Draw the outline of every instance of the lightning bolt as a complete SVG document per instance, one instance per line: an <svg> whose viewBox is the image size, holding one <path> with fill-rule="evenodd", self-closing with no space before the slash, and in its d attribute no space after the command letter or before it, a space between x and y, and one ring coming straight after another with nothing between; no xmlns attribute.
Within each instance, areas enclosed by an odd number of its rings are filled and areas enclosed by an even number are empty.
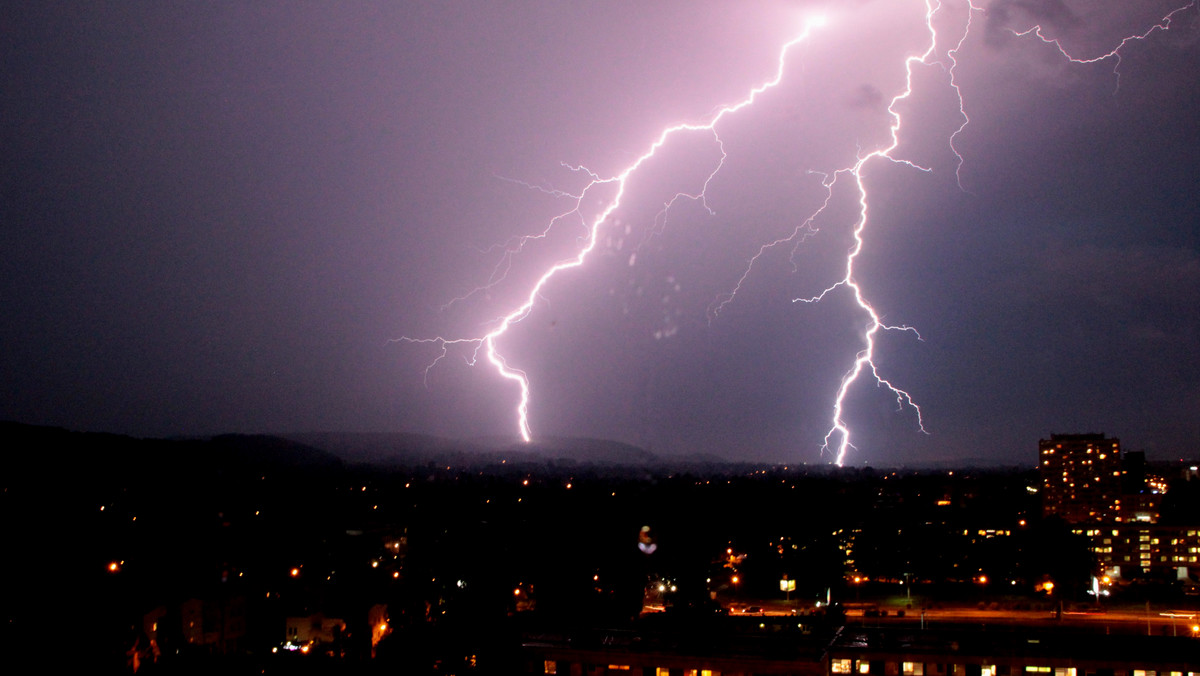
<svg viewBox="0 0 1200 676"><path fill-rule="evenodd" d="M840 177L851 177L858 194L858 220L853 226L854 244L846 256L846 275L813 297L793 299L792 303L818 303L839 288L849 288L855 302L870 319L863 333L863 347L854 358L854 363L841 379L833 405L833 421L821 447L822 453L833 453L835 465L841 466L851 448L850 431L844 416L847 395L864 371L869 371L876 384L891 391L899 408L910 407L917 413L917 428L925 433L925 426L920 408L908 393L881 376L875 363L875 339L881 331L907 331L920 338L917 330L911 327L884 323L863 293L863 289L854 278L854 265L863 249L863 234L868 224L869 204L863 172L868 163L877 160L899 163L926 173L931 169L893 155L900 144L900 114L896 112L896 105L912 95L913 68L919 65L929 66L937 48L937 32L934 28L934 16L941 7L940 1L925 0L925 27L929 32L929 45L922 54L909 56L905 60L905 88L888 103L888 113L892 118L892 144L861 156L852 166L834 172L832 180L826 181L827 199L806 222L812 222L826 208ZM962 96L954 81L952 65L950 81L959 95L959 111L965 119L956 134L966 127L966 113L962 111ZM968 4L967 25L954 49L958 49L965 40L971 15L978 8ZM952 135L950 145L961 165L962 157L954 148Z"/></svg>
<svg viewBox="0 0 1200 676"><path fill-rule="evenodd" d="M855 276L855 265L863 248L871 214L866 172L871 166L884 162L903 165L926 173L932 170L899 156L902 120L896 106L913 95L913 76L917 68L940 67L946 73L947 85L957 99L961 123L946 139L956 160L955 177L960 188L964 159L955 144L970 122L956 75L959 53L969 36L975 15L986 11L971 0L964 0L965 15L941 61L935 18L943 8L941 0L923 0L928 44L923 52L904 57L905 87L891 99L887 109L890 119L890 144L858 155L852 164L830 172L809 172L820 176L826 196L820 205L786 236L760 245L731 289L714 300L707 313L711 323L735 298L757 262L771 249L791 243L793 258L798 247L818 231L814 223L824 214L839 186L847 181L857 197L857 216L852 228L853 243L845 258L844 276L812 297L793 299L794 303L814 304L837 292L847 292L866 317L861 348L842 377L834 399L832 419L821 448L840 467L852 446L850 428L845 418L846 397L865 373L894 396L898 409L912 408L918 430L926 433L921 410L909 393L882 376L874 360L876 340L882 332L910 333L921 340L915 327L885 323L864 293ZM485 284L449 304L492 287L506 276L513 257L530 241L547 237L561 222L578 219L587 228L577 254L549 266L530 288L522 303L490 323L492 328L476 336L456 337L398 338L394 341L437 346L438 354L425 369L425 376L457 346L468 349L467 364L475 365L482 358L520 390L515 410L518 430L524 442L533 439L529 423L530 384L527 373L507 363L497 344L513 326L529 316L546 285L560 272L582 266L597 245L599 232L621 205L629 180L676 135L695 133L710 134L721 155L697 192L678 192L663 205L656 224L679 199L698 201L711 213L706 200L706 190L723 165L727 154L716 127L724 118L752 105L759 95L781 84L789 52L825 23L822 18L812 18L804 26L799 35L781 46L775 76L751 90L741 101L715 109L704 123L681 123L665 128L643 153L616 175L603 177L582 166L562 165L589 178L578 194L518 182L526 187L571 200L571 208L551 219L541 232L512 239L499 247L505 251ZM1072 55L1057 38L1048 38L1040 24L1023 31L1008 30L1017 38L1033 37L1056 48L1070 63L1089 64L1112 59L1119 88L1121 52L1129 44L1144 40L1157 31L1168 31L1176 14L1197 6L1199 0L1194 0L1164 16L1145 32L1125 37L1113 50L1088 59ZM583 202L603 186L615 191L613 196L590 222L583 216Z"/></svg>
<svg viewBox="0 0 1200 676"><path fill-rule="evenodd" d="M1114 95L1119 91L1120 79L1121 52L1128 44L1145 40L1156 32L1169 30L1176 15L1197 6L1197 0L1191 2L1168 13L1143 33L1131 35L1123 38L1116 47L1109 51L1093 57L1078 57L1073 55L1064 47L1059 39L1047 37L1042 26L1038 24L1024 31L1020 32L1010 29L1011 33L1018 37L1025 37L1032 34L1045 44L1054 46L1063 57L1070 62L1078 64L1091 64L1113 59L1113 74L1116 81L1114 88Z"/></svg>
<svg viewBox="0 0 1200 676"><path fill-rule="evenodd" d="M721 107L703 124L681 123L665 128L647 150L616 176L602 177L581 166L567 167L588 174L591 180L574 199L572 208L551 220L540 234L520 239L516 248L520 250L528 239L547 235L557 222L574 215L580 215L584 201L595 188L606 185L615 187L615 195L590 224L583 245L575 256L553 264L533 284L523 303L498 319L492 329L480 336L452 338L441 337L423 338L399 337L398 342L437 345L441 350L425 371L426 382L430 370L446 357L451 346L469 346L472 352L467 361L471 366L478 362L481 354L492 365L500 376L516 384L519 389L519 399L516 409L518 432L525 442L533 440L528 418L530 384L526 372L509 365L497 348L497 342L514 325L529 315L544 287L560 272L581 266L596 246L601 227L620 206L630 178L674 136L690 132L708 133L712 135L721 153L720 159L697 194L679 193L664 206L664 211L680 198L702 199L709 183L720 170L727 156L715 126L725 117L753 104L759 95L777 86L783 79L787 55L793 47L809 37L811 30L824 24L823 18L815 17L807 21L802 32L782 47L774 77L755 88L739 102ZM504 261L495 269L488 285L494 285L507 267L509 248Z"/></svg>
<svg viewBox="0 0 1200 676"><path fill-rule="evenodd" d="M831 192L840 175L852 176L859 199L859 218L853 230L854 244L847 257L845 277L813 297L796 300L792 302L815 303L842 286L850 289L857 304L870 318L863 335L864 347L858 353L850 369L845 373L835 396L831 426L825 436L821 452L833 453L835 465L842 466L848 452L852 447L850 430L844 418L845 400L852 387L865 372L869 372L878 386L886 388L895 396L898 408L910 407L916 412L918 429L926 434L921 412L909 393L881 376L874 361L875 339L882 331L906 331L920 337L913 327L885 324L865 297L854 276L854 264L863 247L863 233L868 223L868 195L863 174L865 166L874 160L897 162L924 171L928 169L898 158L893 154L899 146L899 137L902 121L895 109L896 104L912 95L913 68L918 65L932 65L938 42L938 34L933 25L934 16L942 7L936 0L926 0L925 24L930 40L928 48L922 55L906 57L906 88L891 100L888 111L892 117L890 145L860 157L853 166L835 172L834 179L826 184ZM1113 72L1119 86L1121 50L1131 43L1146 39L1155 32L1168 30L1175 15L1198 5L1194 0L1188 4L1172 11L1143 33L1125 37L1113 50L1092 58L1080 58L1068 53L1059 40L1046 37L1040 24L1021 32L1010 30L1018 39L1033 34L1044 43L1054 45L1070 63L1089 64L1111 59L1115 62ZM964 160L953 143L970 122L955 74L958 53L969 35L974 14L983 10L968 0L966 19L954 47L947 51L949 84L957 99L962 122L949 138L950 149L957 158L956 179L961 189L961 170ZM814 220L826 206L822 205L806 222Z"/></svg>

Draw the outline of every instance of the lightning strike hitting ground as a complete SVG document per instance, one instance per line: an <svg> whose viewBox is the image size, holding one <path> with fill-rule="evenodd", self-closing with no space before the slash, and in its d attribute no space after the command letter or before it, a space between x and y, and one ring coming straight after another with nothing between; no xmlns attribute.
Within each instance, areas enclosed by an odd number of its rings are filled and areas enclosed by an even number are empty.
<svg viewBox="0 0 1200 676"><path fill-rule="evenodd" d="M833 452L835 465L841 466L851 445L849 428L843 417L845 398L864 370L869 370L878 385L889 389L896 398L898 407L911 406L917 415L917 424L920 431L925 432L920 409L909 394L881 376L874 362L875 338L880 331L908 331L921 338L913 327L884 324L875 310L865 297L854 277L854 264L864 245L863 234L868 222L868 193L863 177L863 168L875 158L903 164L924 171L929 169L891 155L899 145L899 134L902 122L895 108L897 103L911 96L913 69L917 64L927 65L937 46L937 34L933 26L933 16L940 7L931 0L926 0L925 24L929 32L929 44L925 52L918 56L910 56L905 59L906 75L906 88L892 99L887 109L893 121L890 128L891 144L886 147L864 155L851 167L835 172L833 179L826 184L831 196L839 178L844 175L852 176L858 194L859 216L853 230L854 245L846 257L845 277L813 297L792 302L815 303L842 286L852 290L854 301L871 319L863 335L865 346L857 355L851 368L843 377L835 398L832 426L825 436L822 452ZM807 221L815 219L826 206L822 205ZM837 438L836 451L832 451L832 441ZM968 21L971 13L976 8L969 6ZM966 31L964 27L964 33L958 44L965 40ZM962 101L959 97L959 110L962 111Z"/></svg>
<svg viewBox="0 0 1200 676"><path fill-rule="evenodd" d="M939 0L925 0L924 26L929 36L925 52L904 57L905 87L891 98L887 111L891 119L889 145L859 155L853 164L829 173L809 172L820 175L825 194L824 202L787 236L761 245L731 289L714 300L707 313L711 323L735 297L761 257L769 250L790 243L794 250L817 232L815 221L824 214L841 182L849 181L857 195L858 213L852 229L853 243L845 258L844 276L813 297L793 299L794 303L815 303L840 290L846 290L868 319L862 334L863 345L841 380L834 399L832 421L821 448L840 467L852 446L850 428L845 418L846 397L864 372L894 395L899 410L909 406L915 412L917 429L925 433L922 412L908 392L883 377L874 362L876 339L882 331L908 332L921 339L913 326L885 324L855 279L855 265L863 248L870 210L865 170L881 161L900 164L928 173L930 169L897 156L903 122L896 105L913 95L913 76L916 68L940 67L946 73L947 85L957 101L961 122L946 140L957 161L955 171L959 187L964 159L954 144L970 122L956 75L959 53L970 34L975 15L986 11L969 0L960 5L966 11L950 42L942 41L934 22L945 5ZM513 325L528 317L543 289L558 272L581 266L596 246L600 230L620 206L630 178L676 134L699 133L711 134L721 156L696 193L679 192L664 204L660 217L679 199L698 201L707 209L706 190L723 165L727 154L716 127L726 116L752 105L760 94L781 84L789 51L826 22L819 18L808 21L799 35L781 47L775 77L751 90L741 101L719 108L702 124L681 123L664 129L646 151L619 173L605 178L581 166L562 165L570 170L587 175L590 180L578 194L521 183L527 187L574 200L570 209L551 219L540 233L514 238L502 246L504 253L485 285L467 295L491 288L506 276L513 257L530 241L547 237L555 226L569 219L579 219L587 233L576 255L551 265L530 288L524 302L494 321L493 327L482 335L464 337L398 338L400 342L437 345L439 353L426 368L425 375L449 354L450 347L462 346L467 349L466 363L476 365L481 353L499 375L518 386L519 398L515 411L519 435L526 441L533 439L529 423L530 383L525 372L507 363L496 344ZM1032 35L1047 45L1053 45L1069 63L1088 64L1112 59L1119 87L1121 51L1128 45L1145 39L1157 31L1167 31L1178 13L1197 7L1198 0L1193 1L1165 15L1159 22L1142 33L1123 38L1112 51L1089 58L1075 57L1055 38L1046 37L1041 24L1020 32L1008 29L1017 39ZM592 191L601 186L613 187L615 195L589 224L581 208Z"/></svg>
<svg viewBox="0 0 1200 676"><path fill-rule="evenodd" d="M932 56L937 52L938 35L933 25L934 16L942 6L934 0L927 0L926 24L930 37L929 47L924 54L906 58L906 89L891 100L888 110L893 119L891 130L892 145L861 157L852 167L838 171L826 186L831 192L841 174L853 176L859 199L859 218L854 228L854 245L848 255L845 277L813 298L797 299L793 302L815 303L841 286L852 290L855 301L868 314L870 321L864 333L865 347L858 353L852 366L843 377L835 398L832 424L825 437L822 452L832 452L835 465L841 466L852 446L850 430L844 418L845 398L863 371L869 371L878 386L888 388L895 397L899 408L911 406L917 415L917 425L921 432L925 432L920 409L905 390L898 388L880 375L874 361L875 339L880 331L917 331L910 327L884 324L874 309L865 298L854 277L854 264L863 247L863 233L868 221L868 195L863 176L863 170L867 163L877 158L905 164L925 171L929 170L897 158L892 153L898 148L901 119L895 108L897 103L911 96L913 69L916 65L930 65ZM1112 58L1115 62L1113 71L1119 82L1120 51L1129 43L1142 40L1158 30L1168 30L1174 15L1197 5L1194 1L1174 10L1142 34L1126 37L1111 51L1093 58L1077 58L1068 53L1058 40L1045 37L1039 24L1023 32L1011 31L1017 38L1033 34L1045 43L1054 45L1067 60L1081 64L1094 63ZM963 158L954 146L954 140L966 127L969 121L954 73L957 53L969 35L972 16L983 9L967 1L967 17L955 46L946 52L950 61L949 84L956 96L963 121L949 139L951 149L958 160L956 174L960 187ZM810 222L825 209L824 205L805 222Z"/></svg>
<svg viewBox="0 0 1200 676"><path fill-rule="evenodd" d="M449 346L466 345L472 347L468 364L477 364L480 351L502 377L513 382L519 387L520 395L516 409L518 430L522 439L527 442L533 440L528 418L530 387L526 372L509 365L497 349L496 341L504 335L512 325L524 319L532 309L542 289L558 272L581 266L597 244L599 230L620 205L629 179L648 160L674 135L687 132L710 132L721 152L721 158L705 180L701 190L695 194L679 193L665 205L666 210L678 198L702 199L708 184L719 171L726 156L715 126L725 117L752 104L760 94L777 86L783 79L787 54L792 47L808 38L811 30L825 23L820 17L808 20L801 34L785 44L780 52L776 74L772 79L755 88L741 101L718 109L705 124L682 123L664 129L648 150L617 175L605 179L581 166L568 168L588 173L592 179L576 197L572 209L554 218L540 234L519 239L517 251L530 239L544 237L556 223L572 215L580 215L583 202L595 187L605 185L615 185L616 195L591 223L584 244L575 257L557 262L544 272L532 287L523 303L498 320L495 327L481 336L461 338L422 338L400 337L399 342L433 344L440 347L440 353L425 370L426 378L430 369L447 356ZM489 286L497 281L508 263L502 262L494 271ZM513 251L509 248L506 254L506 262Z"/></svg>

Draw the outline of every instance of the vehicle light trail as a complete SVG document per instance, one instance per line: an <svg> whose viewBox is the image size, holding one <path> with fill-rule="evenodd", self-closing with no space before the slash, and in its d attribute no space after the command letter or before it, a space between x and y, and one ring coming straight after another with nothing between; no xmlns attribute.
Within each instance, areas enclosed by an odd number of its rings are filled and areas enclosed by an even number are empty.
<svg viewBox="0 0 1200 676"><path fill-rule="evenodd" d="M790 235L761 245L731 289L714 300L707 312L711 323L735 298L759 259L772 248L791 243L793 250L817 232L815 221L825 213L836 191L846 183L857 196L857 215L851 229L853 243L846 255L843 276L814 296L794 299L792 303L815 304L835 292L846 291L868 319L861 334L862 346L841 379L833 403L833 415L821 449L841 466L851 448L851 430L846 418L846 397L865 372L880 386L889 389L901 410L909 406L916 414L916 428L925 433L922 412L909 393L881 375L874 361L876 341L881 332L892 331L919 335L912 326L885 323L869 301L855 275L855 265L863 248L870 215L870 197L864 173L878 162L899 164L928 173L931 169L899 156L903 119L896 106L914 95L913 78L917 68L940 67L946 74L948 87L957 101L961 122L945 140L956 159L955 175L960 187L964 159L955 144L970 122L956 75L960 51L971 33L973 18L987 10L969 0L962 2L963 18L947 41L934 26L939 14L947 5L939 0L923 0L927 43L923 52L902 58L906 84L891 98L886 110L890 119L890 141L887 146L859 154L851 165L821 175L826 198ZM664 212L679 199L697 200L707 208L706 191L727 157L717 126L726 117L754 104L759 95L779 85L784 79L787 60L792 49L809 38L812 31L825 25L823 17L806 22L801 33L781 47L774 77L751 90L742 100L716 109L704 123L680 123L663 129L647 149L620 172L606 178L578 165L562 165L590 179L577 194L538 186L529 187L572 200L571 208L549 220L542 232L512 239L504 247L504 255L481 290L493 286L506 276L512 257L530 241L545 238L560 222L577 219L587 227L576 255L551 264L531 286L521 303L495 320L489 330L478 335L461 337L400 337L399 342L436 345L440 351L425 370L425 375L456 347L466 348L468 364L475 365L482 356L502 378L512 382L520 391L515 411L519 436L527 442L532 440L529 413L531 390L527 373L508 363L497 345L511 327L528 317L545 288L559 272L582 266L596 247L600 231L620 207L628 185L640 169L674 137L694 133L710 135L720 156L696 192L678 192L664 206ZM1142 33L1125 37L1112 51L1090 58L1075 57L1055 38L1047 37L1040 24L1023 31L1008 30L1016 38L1032 36L1056 48L1069 63L1088 64L1112 59L1119 87L1121 51L1129 44L1146 39L1156 31L1167 31L1176 15L1198 4L1195 0L1165 15L1157 24ZM590 222L583 215L584 202L603 186L614 194Z"/></svg>

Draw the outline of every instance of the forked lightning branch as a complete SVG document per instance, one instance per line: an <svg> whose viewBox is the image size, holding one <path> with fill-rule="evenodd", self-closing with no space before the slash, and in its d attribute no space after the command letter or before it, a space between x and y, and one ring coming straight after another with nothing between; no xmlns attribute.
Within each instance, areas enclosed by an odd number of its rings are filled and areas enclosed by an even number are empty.
<svg viewBox="0 0 1200 676"><path fill-rule="evenodd" d="M815 296L793 300L798 305L816 303L836 293L849 296L865 317L860 343L832 396L830 425L820 450L841 466L854 446L847 400L854 387L864 380L891 391L899 408L915 411L917 431L925 432L920 408L909 392L885 377L875 363L876 340L883 332L904 332L920 338L913 326L886 324L857 281L855 265L871 228L871 199L864 175L879 163L897 163L918 171L931 171L897 153L905 127L896 105L914 96L913 79L917 69L936 68L945 73L943 83L957 103L960 123L945 141L957 159L956 174L965 162L954 143L970 121L956 74L959 52L986 9L968 0L958 3L927 0L914 3L914 11L923 12L924 49L898 60L894 67L904 73L904 88L892 94L888 108L890 142L884 147L858 153L854 163L825 175L825 198L789 236L762 244L732 289L714 300L709 313L713 319L733 301L763 254L774 247L797 244L813 233L809 225L824 213L836 191L847 190L856 198L855 220L850 226L854 241L844 259L843 274ZM527 442L534 438L528 415L535 400L528 374L504 356L503 343L508 331L531 314L558 273L585 265L600 240L601 233L622 204L628 186L639 178L639 171L676 135L699 132L710 134L719 156L696 192L675 195L703 202L710 182L719 174L727 156L719 131L723 121L754 105L759 96L784 82L791 52L817 31L853 31L853 24L839 24L838 14L813 14L799 26L796 36L780 47L775 73L736 102L719 107L703 123L680 123L664 128L632 162L613 176L600 176L581 167L573 167L591 178L577 194L556 193L571 200L570 208L543 225L538 234L520 238L516 246L506 253L506 263L531 240L543 238L568 218L581 219L584 205L603 189L613 194L591 221L575 255L548 265L523 295L523 301L490 323L490 329L477 335L459 336L399 337L396 342L436 345L437 355L426 368L426 375L454 350L463 351L469 364L477 365L481 360L518 389L513 414L518 435ZM1066 61L1082 64L1111 61L1118 86L1122 51L1158 32L1169 30L1179 13L1198 8L1195 0L1170 12L1146 30L1125 37L1109 51L1090 55L1073 54L1039 25L1011 33L1015 38L1052 45ZM504 277L505 265L499 266L488 284L493 285ZM957 21L950 30L945 27L953 4Z"/></svg>

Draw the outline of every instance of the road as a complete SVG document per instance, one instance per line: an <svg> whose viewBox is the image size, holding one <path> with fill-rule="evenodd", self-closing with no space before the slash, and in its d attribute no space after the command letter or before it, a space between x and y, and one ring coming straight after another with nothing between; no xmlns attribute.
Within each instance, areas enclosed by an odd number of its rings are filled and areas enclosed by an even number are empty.
<svg viewBox="0 0 1200 676"><path fill-rule="evenodd" d="M1200 639L1200 610L1187 608L1132 606L1104 606L1089 610L1070 610L987 608L941 603L923 609L915 605L911 608L869 603L851 603L845 609L848 622L872 626L913 624L942 625L950 624L977 625L1065 626L1115 633L1149 633L1161 635L1195 636ZM726 608L731 615L740 616L760 615L765 616L802 615L813 609L783 602L727 603Z"/></svg>

